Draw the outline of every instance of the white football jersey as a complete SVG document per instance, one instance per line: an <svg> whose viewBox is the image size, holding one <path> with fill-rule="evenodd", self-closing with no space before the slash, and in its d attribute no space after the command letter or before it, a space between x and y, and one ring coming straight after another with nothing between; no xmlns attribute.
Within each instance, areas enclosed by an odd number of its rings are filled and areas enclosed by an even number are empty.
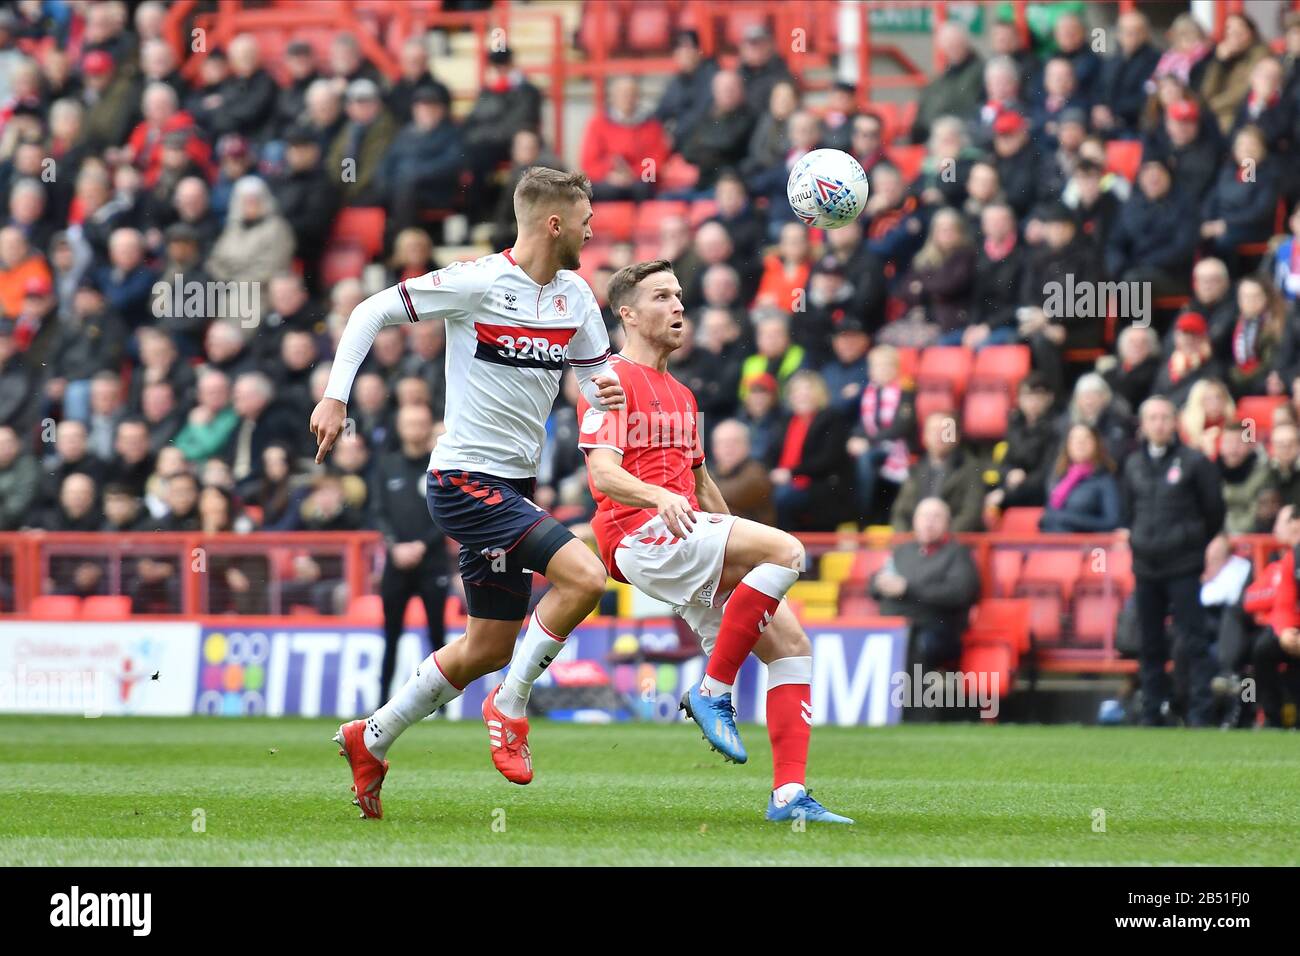
<svg viewBox="0 0 1300 956"><path fill-rule="evenodd" d="M446 322L446 431L431 456L430 469L476 471L506 478L531 478L538 474L547 421L558 392L565 361L586 373L608 365L610 351L607 331L590 286L573 271L562 270L545 286L537 285L506 251L470 261L457 262L379 292L357 307L340 342L325 396L347 403L355 373L382 325L440 319Z"/></svg>

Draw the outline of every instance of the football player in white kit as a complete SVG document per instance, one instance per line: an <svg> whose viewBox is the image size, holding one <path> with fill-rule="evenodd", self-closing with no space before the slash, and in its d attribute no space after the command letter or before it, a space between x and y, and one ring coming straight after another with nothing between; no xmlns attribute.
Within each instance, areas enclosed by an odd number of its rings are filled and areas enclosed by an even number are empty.
<svg viewBox="0 0 1300 956"><path fill-rule="evenodd" d="M446 322L446 432L431 455L427 485L428 506L434 522L461 546L459 564L469 610L466 635L431 654L395 696L367 719L342 724L336 739L353 770L355 801L366 817L382 817L380 791L388 766L386 751L404 730L457 697L470 681L511 664L505 681L484 701L483 712L495 767L512 782L526 785L532 778L526 707L532 683L564 646L565 638L596 606L606 586L606 572L599 558L532 500L549 415L566 361L574 368L585 400L609 409L621 407L624 395L610 364L608 335L592 291L575 272L583 245L591 238L591 186L585 175L535 167L523 175L513 195L519 234L514 248L408 279L365 300L352 313L339 343L325 395L312 414L310 427L318 442L317 462L322 461L344 428L347 402L354 378L378 331L386 325L432 320ZM518 654L511 656L530 601L531 569L541 572L553 585L535 608Z"/></svg>

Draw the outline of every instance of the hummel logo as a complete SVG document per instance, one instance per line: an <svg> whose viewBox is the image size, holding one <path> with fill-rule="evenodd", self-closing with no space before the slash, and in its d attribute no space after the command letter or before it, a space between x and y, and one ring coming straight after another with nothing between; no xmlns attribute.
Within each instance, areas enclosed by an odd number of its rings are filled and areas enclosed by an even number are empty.
<svg viewBox="0 0 1300 956"><path fill-rule="evenodd" d="M813 722L812 713L812 708L810 702L806 701L801 701L801 715L805 723L812 727Z"/></svg>
<svg viewBox="0 0 1300 956"><path fill-rule="evenodd" d="M761 634L772 621L772 615L770 611L764 610L758 624L758 630Z"/></svg>
<svg viewBox="0 0 1300 956"><path fill-rule="evenodd" d="M507 310L517 311L517 295L512 293L505 293L504 296Z"/></svg>

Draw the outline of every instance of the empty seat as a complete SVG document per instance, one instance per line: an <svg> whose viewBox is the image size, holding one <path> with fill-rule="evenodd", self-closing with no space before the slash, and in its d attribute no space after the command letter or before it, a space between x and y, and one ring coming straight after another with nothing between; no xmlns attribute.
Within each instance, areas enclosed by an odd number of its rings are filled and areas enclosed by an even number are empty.
<svg viewBox="0 0 1300 956"><path fill-rule="evenodd" d="M971 387L998 386L1011 394L1015 393L1021 381L1029 374L1031 366L1031 356L1029 347L1022 345L1001 345L985 347L976 353L971 376Z"/></svg>
<svg viewBox="0 0 1300 956"><path fill-rule="evenodd" d="M1000 699L1010 694L1013 686L1013 673L1017 662L1014 650L1004 643L990 642L965 646L962 651L960 669L966 680L965 695L969 706L974 706L981 692L993 692Z"/></svg>
<svg viewBox="0 0 1300 956"><path fill-rule="evenodd" d="M1114 634L1122 605L1122 600L1118 592L1104 593L1087 593L1080 589L1071 608L1075 641L1081 644L1099 645L1103 643L1108 635Z"/></svg>
<svg viewBox="0 0 1300 956"><path fill-rule="evenodd" d="M960 346L933 346L922 350L916 376L918 390L952 391L957 398L965 393L973 368L973 355L969 350Z"/></svg>
<svg viewBox="0 0 1300 956"><path fill-rule="evenodd" d="M28 613L30 617L40 620L72 620L78 617L82 599L74 595L39 595L32 600Z"/></svg>
<svg viewBox="0 0 1300 956"><path fill-rule="evenodd" d="M1238 401L1236 408L1237 419L1243 422L1253 421L1257 435L1264 437L1271 433L1273 415L1276 408L1287 404L1288 400L1287 396L1245 396Z"/></svg>
<svg viewBox="0 0 1300 956"><path fill-rule="evenodd" d="M1029 588L1055 588L1067 602L1070 598L1083 572L1083 556L1079 550L1060 550L1034 551L1026 555L1017 590Z"/></svg>
<svg viewBox="0 0 1300 956"><path fill-rule="evenodd" d="M972 390L965 398L962 420L963 437L976 441L985 441L1003 438L1006 434L1008 423L1008 416L1012 408L1012 401L1010 393L999 390Z"/></svg>
<svg viewBox="0 0 1300 956"><path fill-rule="evenodd" d="M980 601L973 610L970 627L965 638L967 642L973 643L998 637L1011 639L1011 645L1020 654L1027 653L1031 648L1030 635L1031 608L1028 600L987 598Z"/></svg>
<svg viewBox="0 0 1300 956"><path fill-rule="evenodd" d="M81 609L81 618L91 620L122 620L130 617L132 609L131 597L124 595L94 595L86 597L83 601Z"/></svg>
<svg viewBox="0 0 1300 956"><path fill-rule="evenodd" d="M1038 524L1044 508L1016 507L1005 509L997 532L1006 535L1036 535L1038 531Z"/></svg>
<svg viewBox="0 0 1300 956"><path fill-rule="evenodd" d="M384 245L384 233L386 221L386 213L383 207L346 207L341 210L334 223L331 236L331 242L354 244L362 250L368 259L373 259L382 252Z"/></svg>
<svg viewBox="0 0 1300 956"><path fill-rule="evenodd" d="M599 231L603 237L616 241L630 240L633 235L636 216L636 204L632 202L598 202L593 205L592 229Z"/></svg>
<svg viewBox="0 0 1300 956"><path fill-rule="evenodd" d="M658 200L650 200L641 203L637 208L634 232L638 239L644 241L657 240L662 222L671 218L688 218L690 207L686 201Z"/></svg>
<svg viewBox="0 0 1300 956"><path fill-rule="evenodd" d="M1109 140L1106 145L1106 170L1120 175L1130 182L1134 182L1141 162L1142 152L1142 143L1137 140Z"/></svg>
<svg viewBox="0 0 1300 956"><path fill-rule="evenodd" d="M1024 555L1021 551L1005 548L996 548L991 551L990 570L994 593L998 597L1008 597L1012 595L1019 578L1024 560Z"/></svg>
<svg viewBox="0 0 1300 956"><path fill-rule="evenodd" d="M670 13L665 5L640 5L633 8L628 19L626 29L628 46L631 51L639 53L664 51L670 47L671 31Z"/></svg>
<svg viewBox="0 0 1300 956"><path fill-rule="evenodd" d="M590 55L597 49L603 49L606 54L615 53L620 48L623 22L616 4L597 4L583 3L582 8L582 20L579 28L577 41L580 48Z"/></svg>

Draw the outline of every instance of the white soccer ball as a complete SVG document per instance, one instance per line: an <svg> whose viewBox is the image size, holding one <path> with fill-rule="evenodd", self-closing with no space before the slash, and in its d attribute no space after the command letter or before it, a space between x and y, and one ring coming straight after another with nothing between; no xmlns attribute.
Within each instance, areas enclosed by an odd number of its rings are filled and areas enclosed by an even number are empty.
<svg viewBox="0 0 1300 956"><path fill-rule="evenodd" d="M787 186L788 201L797 217L807 225L819 228L835 229L843 226L857 218L865 207L869 191L867 175L858 161L847 153L837 149L823 148L811 151L796 162L790 173Z"/></svg>

